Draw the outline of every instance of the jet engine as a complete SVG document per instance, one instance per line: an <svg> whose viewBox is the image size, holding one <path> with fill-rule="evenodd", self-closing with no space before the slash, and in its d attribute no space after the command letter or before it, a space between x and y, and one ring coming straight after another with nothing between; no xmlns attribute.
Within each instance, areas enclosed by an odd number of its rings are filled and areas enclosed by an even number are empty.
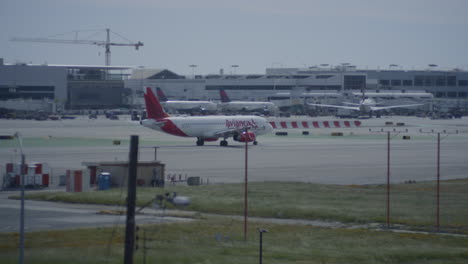
<svg viewBox="0 0 468 264"><path fill-rule="evenodd" d="M244 132L234 137L234 140L241 142L252 142L256 140L256 136L255 133L251 132Z"/></svg>

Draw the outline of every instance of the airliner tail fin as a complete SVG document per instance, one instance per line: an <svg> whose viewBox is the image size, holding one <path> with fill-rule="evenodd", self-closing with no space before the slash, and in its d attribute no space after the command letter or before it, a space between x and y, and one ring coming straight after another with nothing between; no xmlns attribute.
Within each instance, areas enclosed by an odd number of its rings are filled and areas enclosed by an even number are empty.
<svg viewBox="0 0 468 264"><path fill-rule="evenodd" d="M165 102L168 101L168 100L166 96L162 90L162 89L158 87L156 88L157 90L157 96L161 102Z"/></svg>
<svg viewBox="0 0 468 264"><path fill-rule="evenodd" d="M146 92L144 95L148 118L157 119L161 119L169 116L168 114L164 112L164 110L159 101L152 91L150 87L146 87Z"/></svg>
<svg viewBox="0 0 468 264"><path fill-rule="evenodd" d="M226 90L220 89L220 94L221 102L224 103L231 102L231 101L228 96L226 92L224 91Z"/></svg>

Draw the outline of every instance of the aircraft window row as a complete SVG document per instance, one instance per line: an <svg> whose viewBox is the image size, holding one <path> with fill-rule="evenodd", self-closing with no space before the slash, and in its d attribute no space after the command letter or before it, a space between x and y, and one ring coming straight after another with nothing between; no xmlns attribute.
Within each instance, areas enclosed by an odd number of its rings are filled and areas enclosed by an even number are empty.
<svg viewBox="0 0 468 264"><path fill-rule="evenodd" d="M201 125L205 126L206 125L223 125L226 123L224 122L214 122L212 123L184 123L183 126Z"/></svg>
<svg viewBox="0 0 468 264"><path fill-rule="evenodd" d="M207 85L205 89L206 90L218 90L222 89L227 90L291 90L295 86L287 85L237 85Z"/></svg>

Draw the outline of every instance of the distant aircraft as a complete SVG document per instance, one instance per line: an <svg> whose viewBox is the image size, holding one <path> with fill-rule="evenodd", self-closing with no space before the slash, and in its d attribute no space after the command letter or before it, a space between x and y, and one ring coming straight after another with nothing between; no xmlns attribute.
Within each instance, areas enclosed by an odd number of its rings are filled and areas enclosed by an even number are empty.
<svg viewBox="0 0 468 264"><path fill-rule="evenodd" d="M253 142L254 145L257 145L256 136L270 133L273 129L266 119L256 116L201 116L179 117L170 117L163 109L159 101L154 94L150 87L146 87L146 92L144 96L145 100L148 118L140 122L143 126L177 136L186 137L197 137L196 146L203 146L205 141L216 141L221 137L220 146L228 146L227 138L232 137L234 141L243 142Z"/></svg>
<svg viewBox="0 0 468 264"><path fill-rule="evenodd" d="M366 96L365 93L362 93L362 98L359 103L342 102L344 103L342 104L346 104L350 106L334 105L322 104L308 103L308 105L313 106L328 107L333 108L346 109L358 111L363 114L367 114L372 115L372 111L377 111L390 109L397 108L405 108L409 107L420 106L424 104L410 104L404 105L382 106L377 106L378 103L373 99Z"/></svg>
<svg viewBox="0 0 468 264"><path fill-rule="evenodd" d="M279 109L275 104L271 102L249 101L231 101L228 96L224 89L220 89L220 96L221 100L220 107L223 112L260 112L266 114L274 113Z"/></svg>
<svg viewBox="0 0 468 264"><path fill-rule="evenodd" d="M217 110L217 104L209 101L169 101L164 93L161 88L157 87L157 95L160 101L164 108L171 112L194 113L194 112L209 113L215 113Z"/></svg>

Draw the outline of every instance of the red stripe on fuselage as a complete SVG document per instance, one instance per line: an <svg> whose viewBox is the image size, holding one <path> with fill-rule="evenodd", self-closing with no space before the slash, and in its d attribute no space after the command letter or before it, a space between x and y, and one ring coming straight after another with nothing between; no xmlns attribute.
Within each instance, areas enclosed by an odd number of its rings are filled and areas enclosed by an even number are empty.
<svg viewBox="0 0 468 264"><path fill-rule="evenodd" d="M269 122L271 126L275 129L277 128L276 125L276 123L272 121L270 122Z"/></svg>
<svg viewBox="0 0 468 264"><path fill-rule="evenodd" d="M307 122L308 121L302 121L302 126L305 128L309 128L309 126Z"/></svg>

